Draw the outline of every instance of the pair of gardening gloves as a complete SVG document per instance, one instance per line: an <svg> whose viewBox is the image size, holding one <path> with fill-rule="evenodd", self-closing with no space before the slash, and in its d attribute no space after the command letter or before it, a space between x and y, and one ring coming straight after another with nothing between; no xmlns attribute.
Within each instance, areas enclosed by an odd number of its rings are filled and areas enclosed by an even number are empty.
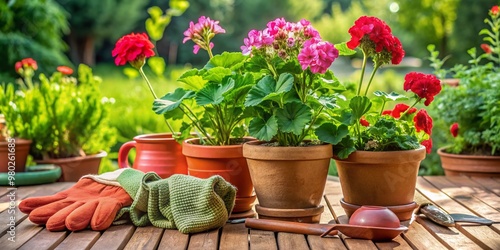
<svg viewBox="0 0 500 250"><path fill-rule="evenodd" d="M202 179L185 175L174 175L162 180L155 172L145 173L129 168L98 175L88 175L83 177L73 186L66 190L50 196L27 198L19 204L20 211L29 215L29 219L36 224L45 225L49 231L58 231L67 230L76 231L85 229L89 227L98 231L105 230L113 224L123 224L130 220L135 226L146 226L151 225L162 228L173 229L177 228L181 233L193 233L205 231L223 226L227 221L234 206L236 192L236 188L219 176L213 176L207 179Z"/></svg>

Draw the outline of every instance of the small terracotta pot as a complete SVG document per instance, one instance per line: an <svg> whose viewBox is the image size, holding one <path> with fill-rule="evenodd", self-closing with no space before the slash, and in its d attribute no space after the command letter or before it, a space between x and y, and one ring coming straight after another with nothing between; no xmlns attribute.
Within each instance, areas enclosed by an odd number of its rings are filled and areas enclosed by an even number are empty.
<svg viewBox="0 0 500 250"><path fill-rule="evenodd" d="M219 175L237 188L237 192L235 205L233 209L233 213L239 213L251 210L256 197L253 193L253 186L246 161L242 153L242 144L234 145L220 146L200 145L198 138L184 140L182 147L182 152L185 156L187 161L189 175L201 178L208 178L214 175Z"/></svg>
<svg viewBox="0 0 500 250"><path fill-rule="evenodd" d="M411 216L411 211L416 207L413 200L420 162L426 157L425 147L422 146L418 149L412 150L372 152L374 151L355 151L345 160L335 159L345 203L349 205L364 206L362 205L378 206L407 207L410 211L409 213L405 213L401 220L407 220L406 215ZM352 211L345 208L346 212L352 213Z"/></svg>
<svg viewBox="0 0 500 250"><path fill-rule="evenodd" d="M247 159L252 180L259 203L259 208L261 212L257 211L260 217L297 221L319 222L319 215L323 211L320 205L326 182L330 160L332 156L332 146L329 144L315 145L302 147L282 147L264 146L262 141L247 142L243 146L243 154ZM297 218L294 220L295 213ZM279 214L275 212L279 210Z"/></svg>
<svg viewBox="0 0 500 250"><path fill-rule="evenodd" d="M20 172L24 172L27 159L32 141L23 139L13 138L8 141L0 141L0 172L6 172L11 171Z"/></svg>
<svg viewBox="0 0 500 250"><path fill-rule="evenodd" d="M145 172L154 172L163 178L167 178L174 174L187 174L187 164L185 156L182 153L182 146L172 138L172 134L168 133L160 133L158 134L148 134L135 136L133 141L127 142L120 147L118 155L118 164L120 168L129 168L128 159L128 154L132 148L136 148L136 156L132 168Z"/></svg>
<svg viewBox="0 0 500 250"><path fill-rule="evenodd" d="M441 147L443 148L439 148L437 152L441 159L441 163L446 175L449 176L455 176L460 175L480 177L500 177L500 156L491 156L469 155L453 154L445 152L446 147Z"/></svg>
<svg viewBox="0 0 500 250"><path fill-rule="evenodd" d="M60 166L62 171L62 177L57 181L75 182L79 180L83 176L89 174L97 175L99 170L101 159L107 156L107 152L103 151L99 153L94 155L82 156L56 159L36 160L34 161L38 164L52 164Z"/></svg>

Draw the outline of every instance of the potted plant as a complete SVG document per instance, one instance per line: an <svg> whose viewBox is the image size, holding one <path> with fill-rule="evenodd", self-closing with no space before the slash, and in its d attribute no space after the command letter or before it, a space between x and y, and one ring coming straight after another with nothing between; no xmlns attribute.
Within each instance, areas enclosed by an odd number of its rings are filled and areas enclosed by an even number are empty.
<svg viewBox="0 0 500 250"><path fill-rule="evenodd" d="M489 10L489 17L484 21L490 28L481 30L479 34L484 35L485 44L481 44L482 53L477 52L476 48L472 48L467 51L471 58L466 65L458 64L448 70L442 69L443 60L438 59L439 52L435 51L433 46L428 47L431 53L430 59L437 73L441 77L450 76L459 81L457 86L444 86L443 92L437 100L433 111L440 114L442 123L438 127L442 133L447 135L447 142L452 144L438 149L445 175L490 176L500 177L500 112L499 108L500 98L499 84L500 74L498 66L500 62L500 29L499 7L495 6Z"/></svg>
<svg viewBox="0 0 500 250"><path fill-rule="evenodd" d="M32 82L32 75L23 75L19 92L14 92L12 84L2 90L2 103L1 110L5 114L9 130L15 134L22 129L24 133L23 137L32 140L30 153L38 164L52 164L59 165L62 169L62 181L76 181L84 174L97 174L101 159L106 156L106 150L114 143L115 131L108 126L107 115L109 111L110 100L100 95L99 86L101 80L92 74L91 68L83 64L78 67L78 79L70 76L74 72L71 68L64 66L58 67L58 71L48 77L43 74L39 75L39 82ZM30 120L20 124L20 118Z"/></svg>
<svg viewBox="0 0 500 250"><path fill-rule="evenodd" d="M349 30L351 37L342 53L349 54L354 53L353 49L359 48L363 54L363 62L361 74L356 93L345 101L339 101L340 109L330 109L330 116L337 124L325 123L315 131L320 140L334 144L334 156L344 197L341 202L348 216L363 205L387 206L396 213L401 220L409 220L416 204L413 200L420 161L424 160L426 149L429 154L432 147L431 134L433 122L431 118L424 109L418 110L417 104L425 100L424 105L428 106L441 89L440 81L434 76L417 72L408 73L405 77L403 90L413 92L411 105L398 103L390 109L386 108L394 101L398 102L410 99L404 95L375 91L372 96L368 96L370 85L377 70L385 64L399 64L404 56L404 51L398 38L393 35L389 25L375 17L361 16ZM373 59L373 69L367 84L363 86L363 76L369 58Z"/></svg>
<svg viewBox="0 0 500 250"><path fill-rule="evenodd" d="M197 53L200 48L207 51L210 60L202 69L191 69L184 73L178 80L186 85L159 98L155 96L153 104L153 109L156 113L165 117L182 118L182 124L177 139L182 141L182 152L186 157L189 175L203 178L207 178L213 175L219 175L238 188L233 217L251 215L250 211L255 197L246 162L242 155L242 143L247 141L244 121L249 115L244 109L243 104L245 96L254 80L253 75L245 71L243 65L248 58L240 53L225 53L213 56L211 39L217 34L225 33L224 29L218 25L218 21L202 16L196 24L191 22L189 28L184 33L185 37L184 42L191 40L195 41L194 53ZM134 67L141 69L148 54L141 52L135 61L129 61ZM127 37L129 44L138 44L144 39L133 34ZM190 138L193 130L197 134L198 138ZM148 82L146 75L142 72L144 78ZM131 51L127 49L123 52Z"/></svg>
<svg viewBox="0 0 500 250"><path fill-rule="evenodd" d="M172 1L170 3L170 8L163 13L160 7L154 6L148 9L150 17L146 19L145 24L147 34L133 34L126 35L118 40L112 52L112 56L115 57L115 64L118 66L130 63L133 69L137 70L146 83L154 99L159 99L143 69L148 57L147 62L151 69L157 76L162 77L165 71L165 62L163 58L159 56L154 44L158 41L162 39L165 29L169 24L173 16L181 16L189 6L189 2L184 0L180 1ZM186 158L182 154L182 148L179 142L185 137L176 132L170 123L168 118L173 118L165 116L165 122L170 131L162 133L143 134L135 136L132 140L125 143L120 147L118 154L118 164L120 168L125 168L130 167L128 162L130 149L135 148L136 152L132 167L145 172L154 171L162 178L166 178L174 174L188 174Z"/></svg>
<svg viewBox="0 0 500 250"><path fill-rule="evenodd" d="M256 84L249 90L244 103L246 107L251 107L255 113L248 125L250 135L259 141L248 142L243 145L243 154L247 160L259 203L255 208L260 218L269 218L307 222L319 222L320 216L324 208L320 205L327 177L330 160L332 156L332 145L318 141L314 133L318 126L325 122L326 110L336 106L336 88L343 88L328 68L338 56L338 51L333 44L322 40L319 34L306 19L296 23L288 22L283 17L268 22L266 30L251 30L242 47L243 53L251 55L246 70L256 75Z"/></svg>

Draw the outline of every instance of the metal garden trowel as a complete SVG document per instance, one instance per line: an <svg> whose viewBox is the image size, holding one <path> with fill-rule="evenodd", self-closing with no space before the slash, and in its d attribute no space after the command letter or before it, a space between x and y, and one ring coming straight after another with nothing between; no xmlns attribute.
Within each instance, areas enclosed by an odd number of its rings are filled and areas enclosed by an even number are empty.
<svg viewBox="0 0 500 250"><path fill-rule="evenodd" d="M434 222L440 225L448 227L454 227L456 222L463 222L480 224L485 225L492 225L493 221L481 217L465 214L453 213L455 214L449 214L433 204L429 203L425 203L420 205L416 211L416 214L422 214Z"/></svg>

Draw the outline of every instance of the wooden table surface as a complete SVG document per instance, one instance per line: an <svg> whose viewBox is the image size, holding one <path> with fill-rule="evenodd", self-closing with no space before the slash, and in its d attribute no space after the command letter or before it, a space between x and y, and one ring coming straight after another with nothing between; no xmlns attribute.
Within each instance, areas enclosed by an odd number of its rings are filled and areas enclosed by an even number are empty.
<svg viewBox="0 0 500 250"><path fill-rule="evenodd" d="M17 210L9 207L9 200L13 191L15 191L17 203L24 198L52 194L70 187L74 183L56 183L43 185L19 187L16 190L10 190L6 187L0 187L0 249L94 249L102 250L123 249L244 249L294 249L433 249L500 249L500 179L434 176L418 177L417 191L415 197L416 203L433 202L450 213L462 213L481 216L496 222L491 226L482 226L458 224L453 229L439 226L422 217L418 217L409 227L408 231L389 242L377 242L349 238L342 235L328 238L287 233L276 233L245 228L244 224L226 224L223 228L203 233L188 235L180 233L176 230L168 230L152 227L136 227L132 225L113 226L102 232L87 230L76 232L49 232L43 227L35 225L28 220L26 215ZM321 223L347 223L347 218L338 201L342 197L339 180L331 177L327 183L324 202L325 211L322 215ZM15 241L10 241L9 224L12 220L11 216L15 216Z"/></svg>

